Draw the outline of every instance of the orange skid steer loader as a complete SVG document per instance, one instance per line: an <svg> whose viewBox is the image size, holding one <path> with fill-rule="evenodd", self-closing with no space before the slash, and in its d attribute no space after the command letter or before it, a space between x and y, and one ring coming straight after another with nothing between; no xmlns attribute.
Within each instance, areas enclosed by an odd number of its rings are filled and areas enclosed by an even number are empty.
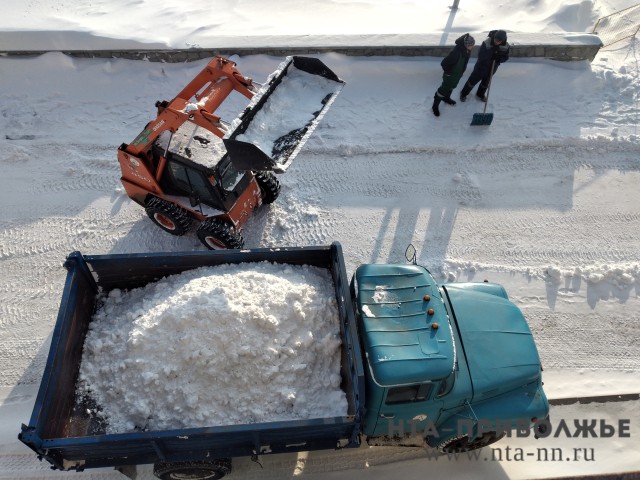
<svg viewBox="0 0 640 480"><path fill-rule="evenodd" d="M151 220L168 233L180 236L189 231L194 221L198 223L197 236L208 249L242 248L244 244L240 229L250 213L261 205L274 202L280 193L280 184L274 173L284 173L333 102L345 83L317 58L288 56L260 87L237 70L234 62L217 56L171 101L156 102L157 115L130 144L122 144L117 151L122 174L121 181L129 197L143 207ZM251 101L241 114L230 124L224 121L214 113L234 90Z"/></svg>

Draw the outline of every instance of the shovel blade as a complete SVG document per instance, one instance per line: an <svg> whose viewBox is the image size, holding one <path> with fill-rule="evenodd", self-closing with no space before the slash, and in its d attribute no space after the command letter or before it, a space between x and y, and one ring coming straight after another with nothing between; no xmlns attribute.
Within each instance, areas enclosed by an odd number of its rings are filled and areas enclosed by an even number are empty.
<svg viewBox="0 0 640 480"><path fill-rule="evenodd" d="M474 126L476 126L491 125L493 118L494 114L492 113L474 113L471 124L469 125Z"/></svg>

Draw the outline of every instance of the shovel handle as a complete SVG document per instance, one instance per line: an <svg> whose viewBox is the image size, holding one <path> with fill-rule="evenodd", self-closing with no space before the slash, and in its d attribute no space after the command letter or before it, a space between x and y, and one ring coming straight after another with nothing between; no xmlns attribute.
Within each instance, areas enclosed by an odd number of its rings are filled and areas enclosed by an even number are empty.
<svg viewBox="0 0 640 480"><path fill-rule="evenodd" d="M490 91L492 80L493 75L494 73L495 63L495 59L492 61L490 78L488 87L487 92L485 105L483 110L483 114L486 113Z"/></svg>

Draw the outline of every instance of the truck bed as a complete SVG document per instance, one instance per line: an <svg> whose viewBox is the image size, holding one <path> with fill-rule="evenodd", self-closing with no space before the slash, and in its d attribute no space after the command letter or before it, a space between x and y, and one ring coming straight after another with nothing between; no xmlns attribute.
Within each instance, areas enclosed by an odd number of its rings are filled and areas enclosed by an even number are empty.
<svg viewBox="0 0 640 480"><path fill-rule="evenodd" d="M111 466L134 465L162 461L169 462L354 446L358 446L361 427L361 411L364 405L364 385L362 360L341 246L334 242L331 246L173 253L131 254L84 256L77 251L69 255L65 264L68 273L47 362L29 426L23 425L19 439L57 468L67 470ZM74 398L84 339L99 298L113 289L127 290L144 286L165 277L203 266L257 262L261 261L298 265L310 265L329 270L333 279L338 309L342 343L341 358L341 387L346 394L348 409L347 416L237 425L209 426L172 430L105 434L103 425L85 412L97 406L83 404Z"/></svg>

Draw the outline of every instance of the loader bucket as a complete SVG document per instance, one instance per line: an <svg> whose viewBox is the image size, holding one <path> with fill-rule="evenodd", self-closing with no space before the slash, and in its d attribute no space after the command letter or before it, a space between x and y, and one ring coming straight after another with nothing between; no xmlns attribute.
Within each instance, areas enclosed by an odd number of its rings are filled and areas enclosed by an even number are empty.
<svg viewBox="0 0 640 480"><path fill-rule="evenodd" d="M223 139L232 163L239 170L270 171L284 173L313 132L345 84L319 59L308 57L292 56L287 58L269 78L244 111L232 124L231 133Z"/></svg>

